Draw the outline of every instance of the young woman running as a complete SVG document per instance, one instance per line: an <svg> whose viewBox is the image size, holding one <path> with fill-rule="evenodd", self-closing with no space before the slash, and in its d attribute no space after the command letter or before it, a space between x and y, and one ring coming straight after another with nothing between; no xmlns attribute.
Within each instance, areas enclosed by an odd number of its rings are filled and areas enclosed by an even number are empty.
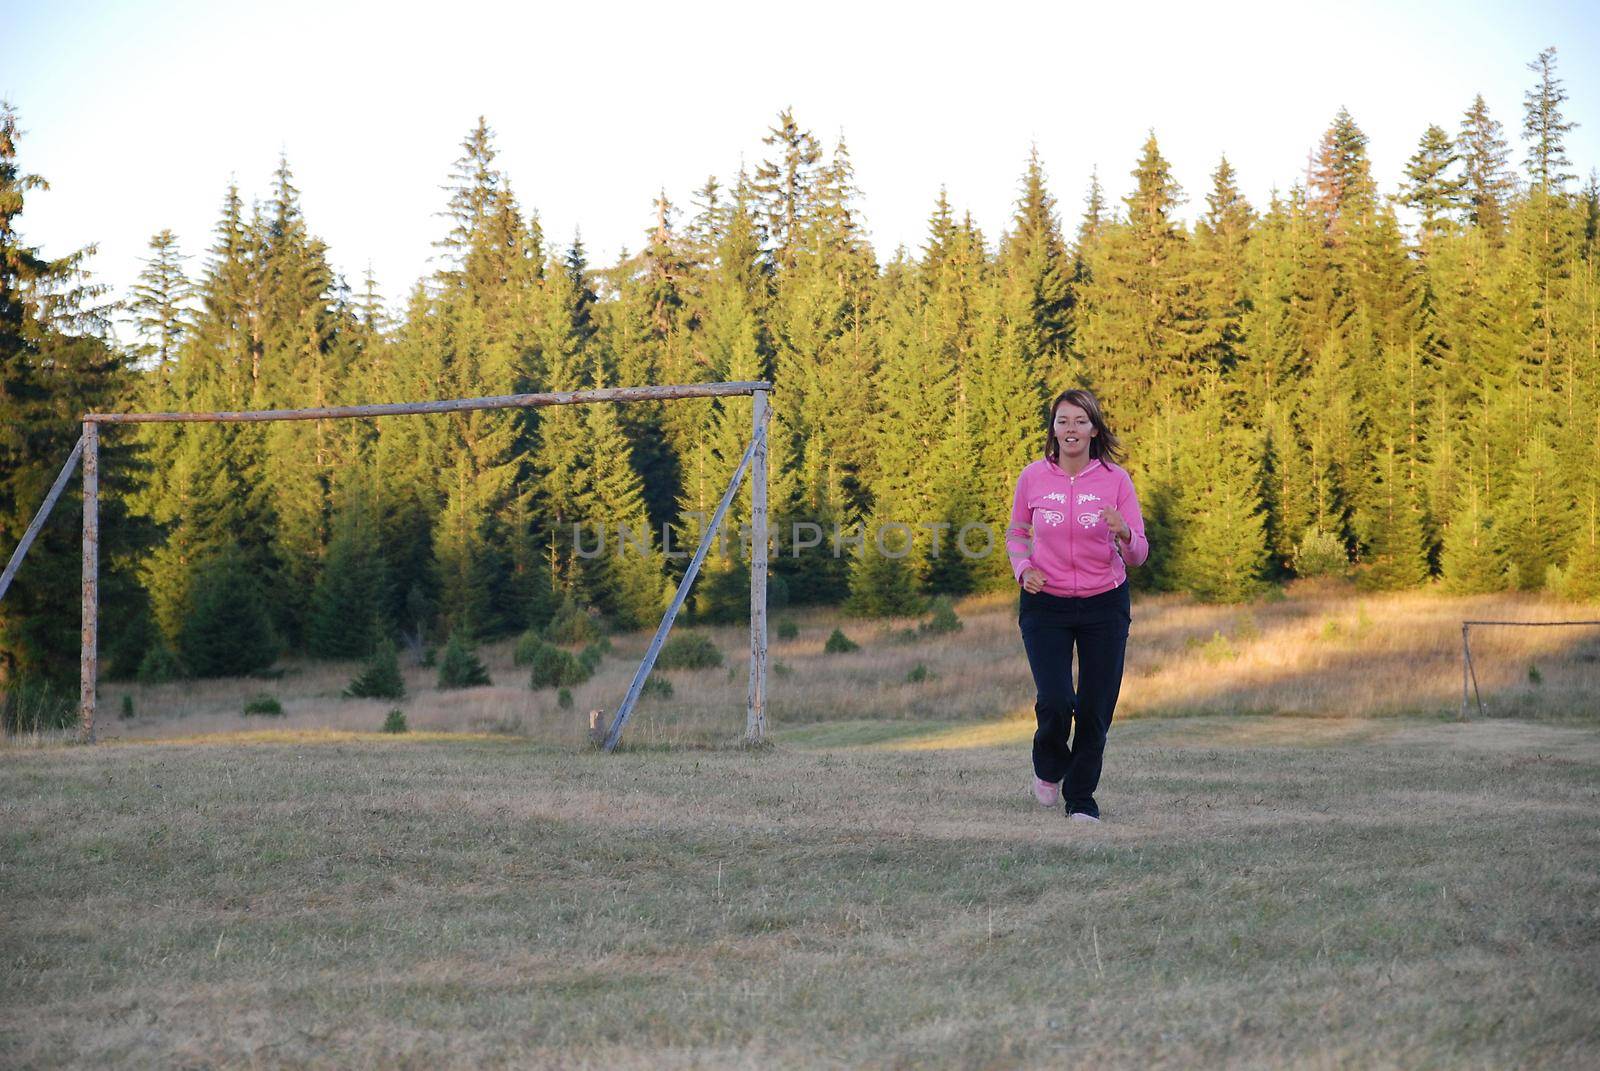
<svg viewBox="0 0 1600 1071"><path fill-rule="evenodd" d="M1093 795L1100 777L1105 742L1120 689L1131 611L1126 567L1143 565L1150 551L1131 477L1117 464L1123 451L1107 425L1093 393L1075 388L1059 395L1051 407L1044 457L1027 465L1017 481L1006 544L1020 588L1019 626L1036 687L1037 730L1033 744L1033 795L1042 806L1053 806L1063 798L1069 819L1098 823L1100 812ZM1074 644L1080 664L1075 690L1072 666Z"/></svg>

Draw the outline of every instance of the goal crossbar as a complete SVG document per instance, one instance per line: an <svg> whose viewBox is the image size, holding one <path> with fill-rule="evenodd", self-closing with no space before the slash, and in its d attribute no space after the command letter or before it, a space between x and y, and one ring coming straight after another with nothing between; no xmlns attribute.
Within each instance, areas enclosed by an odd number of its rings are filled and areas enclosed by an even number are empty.
<svg viewBox="0 0 1600 1071"><path fill-rule="evenodd" d="M529 408L565 404L583 404L608 401L627 402L744 395L772 391L773 385L766 381L749 381L593 389L561 392L531 393L429 401L295 409L198 412L131 413L85 414L83 421L103 424L203 422L262 422L429 414L510 408Z"/></svg>
<svg viewBox="0 0 1600 1071"><path fill-rule="evenodd" d="M610 388L319 408L196 412L90 413L82 415L82 435L5 569L0 585L1 598L80 459L83 484L82 535L82 618L80 660L80 736L87 742L94 742L98 668L99 432L101 425L148 423L222 423L364 418L610 402L624 403L751 395L753 400L751 440L707 534L713 534L748 466L752 471L752 507L750 679L747 701L746 741L757 744L764 736L767 668L767 473L766 426L773 383L765 380ZM606 749L611 751L697 569L685 575L607 736ZM703 560L705 538L695 561Z"/></svg>

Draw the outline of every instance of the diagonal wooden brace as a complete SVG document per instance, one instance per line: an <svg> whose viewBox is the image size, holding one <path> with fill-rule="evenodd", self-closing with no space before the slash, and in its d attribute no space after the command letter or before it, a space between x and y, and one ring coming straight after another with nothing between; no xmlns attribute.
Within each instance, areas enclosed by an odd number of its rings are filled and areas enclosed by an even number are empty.
<svg viewBox="0 0 1600 1071"><path fill-rule="evenodd" d="M0 600L4 597L23 560L79 462L84 448L84 439L80 436L38 511L14 551L0 578Z"/></svg>
<svg viewBox="0 0 1600 1071"><path fill-rule="evenodd" d="M760 446L765 444L766 428L764 423L756 431L729 483L668 608L633 678L629 688L606 737L603 748L608 753L614 750L667 635L682 605L745 473Z"/></svg>

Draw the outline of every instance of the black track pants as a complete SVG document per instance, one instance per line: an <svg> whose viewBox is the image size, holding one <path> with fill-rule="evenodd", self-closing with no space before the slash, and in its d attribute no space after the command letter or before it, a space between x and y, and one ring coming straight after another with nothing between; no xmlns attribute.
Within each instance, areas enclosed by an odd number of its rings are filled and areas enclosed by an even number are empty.
<svg viewBox="0 0 1600 1071"><path fill-rule="evenodd" d="M1119 694L1131 615L1129 587L1126 581L1117 588L1093 596L1074 598L1020 591L1019 624L1037 692L1036 711L1038 726L1032 747L1035 774L1044 781L1061 782L1066 811L1100 815L1093 794L1100 778L1105 742ZM1072 669L1074 644L1079 662L1078 684L1075 690Z"/></svg>

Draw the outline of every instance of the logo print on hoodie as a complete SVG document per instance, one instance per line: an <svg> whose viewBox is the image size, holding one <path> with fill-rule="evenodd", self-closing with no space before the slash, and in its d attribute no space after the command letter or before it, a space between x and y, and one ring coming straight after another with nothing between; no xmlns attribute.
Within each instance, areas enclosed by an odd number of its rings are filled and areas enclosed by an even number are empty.
<svg viewBox="0 0 1600 1071"><path fill-rule="evenodd" d="M1079 524L1085 528L1092 528L1100 519L1102 511L1098 511L1080 513L1077 518ZM1103 500L1098 495L1091 492L1081 492L1076 495L1076 504L1080 506L1087 502L1099 502Z"/></svg>
<svg viewBox="0 0 1600 1071"><path fill-rule="evenodd" d="M1041 518L1044 522L1053 526L1058 526L1063 522L1064 516L1059 512L1052 510L1043 510L1041 513Z"/></svg>

